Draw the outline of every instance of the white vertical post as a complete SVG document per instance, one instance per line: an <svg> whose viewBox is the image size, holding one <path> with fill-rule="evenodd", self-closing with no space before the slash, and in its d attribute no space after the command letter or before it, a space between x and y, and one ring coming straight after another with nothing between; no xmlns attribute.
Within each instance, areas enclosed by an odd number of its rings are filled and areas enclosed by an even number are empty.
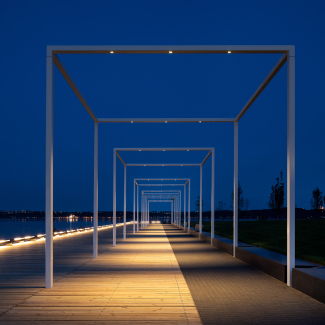
<svg viewBox="0 0 325 325"><path fill-rule="evenodd" d="M113 247L116 246L116 151L114 148L113 153Z"/></svg>
<svg viewBox="0 0 325 325"><path fill-rule="evenodd" d="M188 185L189 185L188 190L188 233L190 229L191 216L190 218L190 216L190 179Z"/></svg>
<svg viewBox="0 0 325 325"><path fill-rule="evenodd" d="M200 165L200 212L199 219L200 217L199 224L199 238L201 238L202 228L202 165Z"/></svg>
<svg viewBox="0 0 325 325"><path fill-rule="evenodd" d="M53 288L53 63L52 52L51 55L47 56L46 63L46 232L45 255L45 288Z"/></svg>
<svg viewBox="0 0 325 325"><path fill-rule="evenodd" d="M233 255L235 258L236 247L238 247L238 122L234 122L234 180L233 211Z"/></svg>
<svg viewBox="0 0 325 325"><path fill-rule="evenodd" d="M172 216L173 202L171 199L171 225L173 223Z"/></svg>
<svg viewBox="0 0 325 325"><path fill-rule="evenodd" d="M149 207L149 203L147 197L146 200L146 209L145 224L145 228L147 225L148 219Z"/></svg>
<svg viewBox="0 0 325 325"><path fill-rule="evenodd" d="M150 223L150 203L148 200L148 216L147 225L151 224Z"/></svg>
<svg viewBox="0 0 325 325"><path fill-rule="evenodd" d="M294 48L287 54L287 285L292 287L292 269L295 268L295 50Z"/></svg>
<svg viewBox="0 0 325 325"><path fill-rule="evenodd" d="M212 151L211 158L212 169L211 167L211 245L213 245L213 241L215 228L214 224L215 224L214 202L214 194L215 172L215 151L213 147Z"/></svg>
<svg viewBox="0 0 325 325"><path fill-rule="evenodd" d="M175 223L177 227L178 224L178 193L175 200Z"/></svg>
<svg viewBox="0 0 325 325"><path fill-rule="evenodd" d="M139 187L137 184L137 233L139 230Z"/></svg>
<svg viewBox="0 0 325 325"><path fill-rule="evenodd" d="M175 223L177 226L178 222L178 216L177 213L178 215L178 210L177 206L178 202L178 193L175 200Z"/></svg>
<svg viewBox="0 0 325 325"><path fill-rule="evenodd" d="M95 122L94 125L94 191L93 196L94 194L93 201L93 253L93 258L97 258L98 256L98 122Z"/></svg>
<svg viewBox="0 0 325 325"><path fill-rule="evenodd" d="M134 189L133 194L134 192L133 199L133 235L135 232L135 180L134 182Z"/></svg>
<svg viewBox="0 0 325 325"><path fill-rule="evenodd" d="M176 208L177 209L176 218L177 218L176 221L177 226L179 226L179 194L180 196L179 192L177 195Z"/></svg>
<svg viewBox="0 0 325 325"><path fill-rule="evenodd" d="M180 191L179 194L179 225L181 228L182 224L182 191Z"/></svg>
<svg viewBox="0 0 325 325"><path fill-rule="evenodd" d="M184 232L186 229L186 185L184 185Z"/></svg>
<svg viewBox="0 0 325 325"><path fill-rule="evenodd" d="M144 211L144 196L142 192L141 199L141 229L143 229L143 225Z"/></svg>
<svg viewBox="0 0 325 325"><path fill-rule="evenodd" d="M175 217L175 223L177 227L177 213L178 209L177 211L178 198L178 194L177 193L175 200L175 206L174 207L175 215L174 219Z"/></svg>
<svg viewBox="0 0 325 325"><path fill-rule="evenodd" d="M125 241L126 237L126 182L127 172L126 174L127 170L125 165L124 168L124 206L123 223L124 221L123 228L123 238Z"/></svg>

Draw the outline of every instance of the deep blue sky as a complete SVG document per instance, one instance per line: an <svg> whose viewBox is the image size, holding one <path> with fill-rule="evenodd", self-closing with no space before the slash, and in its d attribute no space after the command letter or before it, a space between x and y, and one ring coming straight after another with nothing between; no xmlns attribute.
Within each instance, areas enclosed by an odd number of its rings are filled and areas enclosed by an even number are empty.
<svg viewBox="0 0 325 325"><path fill-rule="evenodd" d="M325 2L321 1L69 1L7 1L0 1L0 66L1 76L0 99L1 106L0 133L1 156L0 165L0 210L45 210L45 65L46 45L296 45L296 202L298 207L308 208L312 189L316 186L325 191L324 150L324 67ZM235 117L278 59L279 55L60 55L61 59L97 117ZM229 209L233 180L233 124L107 124L99 126L99 210L112 210L112 152L114 147L216 147L216 201L223 200ZM239 123L239 177L244 193L251 203L250 208L265 208L272 185L282 170L286 178L286 64ZM93 122L55 66L54 71L54 210L84 211L92 209L93 173ZM183 177L192 179L191 209L199 192L199 167L159 168L131 167L128 172L128 188L133 187L132 179L136 177ZM140 161L190 162L201 159L201 155L139 155L124 154L127 161ZM210 160L204 168L203 190L204 210L210 210ZM117 209L123 209L123 166L118 162L118 192ZM129 190L127 208L131 211L133 193ZM156 204L152 209L169 209L170 204Z"/></svg>

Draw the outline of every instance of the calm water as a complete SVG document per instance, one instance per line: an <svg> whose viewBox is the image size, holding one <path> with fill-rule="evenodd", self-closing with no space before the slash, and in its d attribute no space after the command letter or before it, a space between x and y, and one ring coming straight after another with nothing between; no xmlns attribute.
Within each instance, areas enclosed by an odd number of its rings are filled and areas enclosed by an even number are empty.
<svg viewBox="0 0 325 325"><path fill-rule="evenodd" d="M45 220L33 218L14 218L10 219L0 219L0 240L11 239L17 237L32 236L40 234L45 234ZM74 219L64 218L53 218L53 227L58 231L73 230L82 227L93 227L93 218L78 218ZM98 225L100 226L110 224L112 224L112 218L98 218ZM123 222L123 217L117 217L116 220L117 223ZM126 221L131 221L128 217Z"/></svg>

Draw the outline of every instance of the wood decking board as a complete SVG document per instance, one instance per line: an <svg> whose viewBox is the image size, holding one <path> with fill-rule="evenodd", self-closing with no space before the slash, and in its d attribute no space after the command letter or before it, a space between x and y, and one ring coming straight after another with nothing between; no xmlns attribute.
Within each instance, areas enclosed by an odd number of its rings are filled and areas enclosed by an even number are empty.
<svg viewBox="0 0 325 325"><path fill-rule="evenodd" d="M119 238L116 248L111 245L111 228L99 231L99 255L97 259L92 259L92 233L79 234L75 236L61 237L54 241L54 288L44 290L44 242L39 242L7 248L0 251L0 324L43 324L133 324L202 324L190 292L168 240L162 225L151 225L133 235L132 226L128 226L127 241ZM123 229L117 228L119 237Z"/></svg>

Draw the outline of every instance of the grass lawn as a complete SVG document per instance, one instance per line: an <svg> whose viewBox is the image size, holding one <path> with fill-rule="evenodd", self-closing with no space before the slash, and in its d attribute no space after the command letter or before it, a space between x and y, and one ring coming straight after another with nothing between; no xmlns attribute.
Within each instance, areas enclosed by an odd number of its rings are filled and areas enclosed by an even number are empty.
<svg viewBox="0 0 325 325"><path fill-rule="evenodd" d="M285 254L287 250L286 247L286 221L239 221L239 241L247 243L270 250ZM324 218L319 220L296 220L296 257L301 259L320 264L325 266L325 222ZM215 234L225 237L232 238L233 223L229 221L217 221L215 224ZM211 226L210 222L203 222L203 231L211 232ZM191 226L195 227L195 223L191 222Z"/></svg>

